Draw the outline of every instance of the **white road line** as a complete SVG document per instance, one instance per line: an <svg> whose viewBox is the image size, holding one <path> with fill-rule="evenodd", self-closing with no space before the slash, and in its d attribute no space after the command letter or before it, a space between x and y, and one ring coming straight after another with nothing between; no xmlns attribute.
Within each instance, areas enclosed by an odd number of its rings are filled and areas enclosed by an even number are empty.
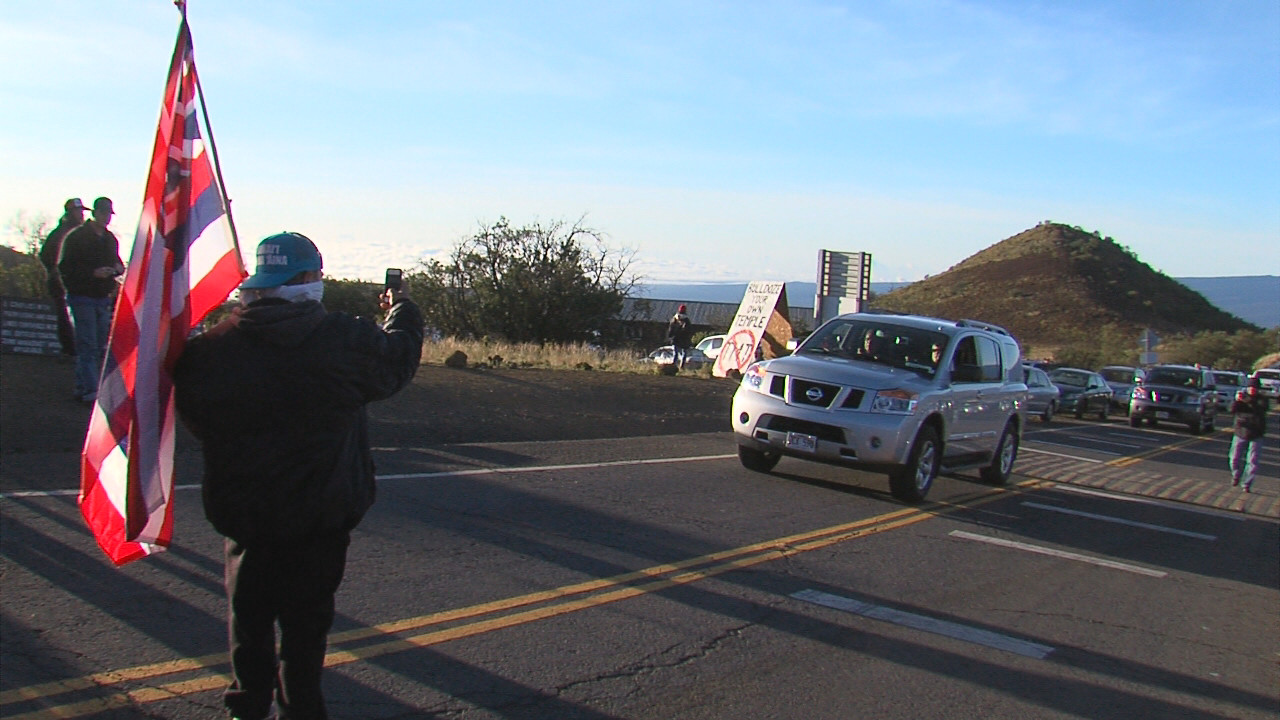
<svg viewBox="0 0 1280 720"><path fill-rule="evenodd" d="M1016 541L1008 540L961 531L950 531L950 535L959 538L977 541L999 546L1076 561L1158 578L1162 578L1168 576L1166 572L1106 559L1094 557Z"/></svg>
<svg viewBox="0 0 1280 720"><path fill-rule="evenodd" d="M1092 513L1039 503L1024 501L1021 505L1029 507L1119 524L1173 534L1210 541L1216 541L1216 536L1130 520L1116 517Z"/></svg>
<svg viewBox="0 0 1280 720"><path fill-rule="evenodd" d="M1081 439L1088 442L1100 442L1105 444L1118 446L1128 448L1139 448L1150 447L1150 444L1137 444L1117 442L1109 440L1104 440L1093 437L1086 437Z"/></svg>
<svg viewBox="0 0 1280 720"><path fill-rule="evenodd" d="M1050 445L1060 447L1065 447L1078 450L1087 449L1102 454L1116 456L1124 455L1124 453L1091 448L1083 448L1077 445L1035 439L1031 441L1039 444Z"/></svg>
<svg viewBox="0 0 1280 720"><path fill-rule="evenodd" d="M1243 521L1248 518L1240 512L1228 511L1202 507L1186 503L1119 494L1063 484L1054 485L1054 490L1127 502L1151 505L1169 509L1194 513L1238 521Z"/></svg>
<svg viewBox="0 0 1280 720"><path fill-rule="evenodd" d="M1055 648L1006 635L922 615L901 611L811 589L805 589L791 594L792 598L866 617L989 647L1037 659L1045 659Z"/></svg>
<svg viewBox="0 0 1280 720"><path fill-rule="evenodd" d="M587 469L612 467L646 465L731 459L738 457L733 454L642 459L573 464L537 466L479 468L463 470L424 473L386 474L376 476L376 480L422 479L500 474L514 474L534 472ZM79 489L69 490L17 491L0 494L0 499L42 497L79 496ZM186 490L199 489L201 484L176 485L174 490Z"/></svg>
<svg viewBox="0 0 1280 720"><path fill-rule="evenodd" d="M534 472L586 469L703 461L736 458L733 454L614 461L572 464L537 466L480 468L465 470L424 473L392 474L378 476L378 480L407 479L421 479L470 476L494 474L514 474Z"/></svg>
<svg viewBox="0 0 1280 720"><path fill-rule="evenodd" d="M1105 461L1097 459L1071 455L1027 447L1025 445L1020 448L1020 452L1026 452L1035 453L1068 459L1091 463L1104 463ZM1040 443L1045 442L1037 440L1033 442Z"/></svg>
<svg viewBox="0 0 1280 720"><path fill-rule="evenodd" d="M1128 440L1143 440L1148 441L1146 445L1151 445L1151 438L1147 436L1136 435L1125 433L1113 433L1113 436Z"/></svg>
<svg viewBox="0 0 1280 720"><path fill-rule="evenodd" d="M79 495L80 489L69 489L67 490L25 491L15 491L4 493L0 493L0 499L23 498L62 497L70 496L75 497ZM174 490L187 490L200 489L200 484L185 484L174 486Z"/></svg>

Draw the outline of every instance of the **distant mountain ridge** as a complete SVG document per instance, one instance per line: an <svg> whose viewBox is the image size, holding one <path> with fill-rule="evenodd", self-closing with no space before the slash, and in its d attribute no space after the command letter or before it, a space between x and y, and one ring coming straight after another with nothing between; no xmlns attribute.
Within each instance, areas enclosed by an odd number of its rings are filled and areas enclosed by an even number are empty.
<svg viewBox="0 0 1280 720"><path fill-rule="evenodd" d="M1057 223L1044 223L987 248L938 275L913 283L871 283L878 307L953 317L977 317L1006 325L1019 336L1049 342L1065 340L1092 326L1106 325L1125 332L1148 327L1164 332L1193 334L1203 330L1229 331L1280 326L1280 278L1274 275L1173 279L1155 270L1109 238ZM747 283L709 284L655 284L640 288L640 295L647 298L732 303L740 302ZM793 307L811 307L814 302L814 282L787 282L788 303Z"/></svg>
<svg viewBox="0 0 1280 720"><path fill-rule="evenodd" d="M1251 276L1201 277L1173 278L1178 282L1199 293L1215 306L1248 322L1263 328L1280 327L1280 276L1268 275ZM641 296L647 298L707 302L740 303L748 283L683 284L667 283L647 285L642 289ZM788 301L792 307L813 307L817 284L812 282L787 282ZM904 282L873 282L870 287L873 293L880 295L911 284Z"/></svg>

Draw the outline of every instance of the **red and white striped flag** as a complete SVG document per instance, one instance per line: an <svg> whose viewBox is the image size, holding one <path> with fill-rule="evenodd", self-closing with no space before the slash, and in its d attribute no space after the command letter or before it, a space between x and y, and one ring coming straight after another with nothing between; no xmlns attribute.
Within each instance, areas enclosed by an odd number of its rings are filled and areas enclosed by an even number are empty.
<svg viewBox="0 0 1280 720"><path fill-rule="evenodd" d="M193 327L229 296L246 275L235 240L226 203L200 132L197 80L189 29L184 17L178 36L165 90L138 229L112 321L108 351L82 454L80 508L98 543L117 566L167 548L172 536L174 421L172 370Z"/></svg>

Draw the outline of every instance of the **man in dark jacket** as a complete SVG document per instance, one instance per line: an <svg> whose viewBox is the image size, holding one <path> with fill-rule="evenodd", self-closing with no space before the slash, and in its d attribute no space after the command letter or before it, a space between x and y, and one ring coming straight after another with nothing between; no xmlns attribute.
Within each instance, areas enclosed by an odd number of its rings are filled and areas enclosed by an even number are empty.
<svg viewBox="0 0 1280 720"><path fill-rule="evenodd" d="M124 273L124 266L118 254L118 240L108 227L114 212L110 198L100 197L94 201L91 218L67 235L63 241L58 262L58 270L67 294L67 302L74 326L76 347L75 396L84 403L92 403L96 398L99 378L108 342L113 301L118 285L116 278Z"/></svg>
<svg viewBox="0 0 1280 720"><path fill-rule="evenodd" d="M327 717L320 684L328 631L335 615L334 596L343 576L350 534L374 501L375 485L365 404L389 397L410 382L420 362L424 324L418 307L398 290L386 290L382 299L389 312L383 326L322 307L321 255L309 238L293 232L265 238L258 246L256 273L241 285L241 306L226 320L188 342L174 373L176 404L180 417L202 444L204 460L203 497L206 517L225 538L232 681L223 699L232 717L256 720L270 716L273 699L280 705L280 717L307 720ZM275 645L275 623L282 634L278 658Z"/></svg>
<svg viewBox="0 0 1280 720"><path fill-rule="evenodd" d="M1240 391L1230 408L1234 416L1234 434L1230 450L1229 463L1234 486L1241 486L1246 493L1251 492L1251 486L1255 476L1258 464L1258 456L1265 433L1269 403L1267 399L1260 394L1260 380L1252 377L1244 390Z"/></svg>
<svg viewBox="0 0 1280 720"><path fill-rule="evenodd" d="M59 257L64 239L71 231L83 224L85 208L80 198L70 198L64 205L64 213L53 231L47 236L39 252L39 258L46 271L46 285L56 315L58 337L63 355L76 356L74 331L71 322L66 301L66 290L62 283L58 267Z"/></svg>

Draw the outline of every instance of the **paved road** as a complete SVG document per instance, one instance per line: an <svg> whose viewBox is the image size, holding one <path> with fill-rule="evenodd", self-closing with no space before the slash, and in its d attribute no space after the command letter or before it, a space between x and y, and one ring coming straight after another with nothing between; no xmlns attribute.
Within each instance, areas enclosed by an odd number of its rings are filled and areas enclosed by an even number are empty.
<svg viewBox="0 0 1280 720"><path fill-rule="evenodd" d="M1132 430L1123 425L1062 422L1029 431L1014 487L995 489L968 475L940 478L928 505L907 508L890 498L884 477L784 459L772 475L753 474L738 465L728 433L624 440L379 449L380 500L355 538L331 647L326 688L334 718L564 718L1273 717L1278 704L1276 611L1280 608L1280 525L1273 518L1278 459L1269 447L1256 498L1220 502L1206 488L1224 485L1224 439ZM220 543L201 518L196 490L179 490L174 549L118 570L108 566L87 536L70 494L9 495L0 500L0 716L16 718L213 718L226 677ZM1114 492L1129 482L1139 494Z"/></svg>
<svg viewBox="0 0 1280 720"><path fill-rule="evenodd" d="M1032 420L1024 436L1024 450L1018 464L1019 472L1033 477L1194 504L1280 519L1280 444L1277 439L1280 416L1272 412L1260 460L1260 471L1250 494L1232 487L1227 461L1232 434L1224 429L1198 437L1170 426L1131 428L1123 417L1111 417L1105 422L1055 419L1049 426Z"/></svg>

